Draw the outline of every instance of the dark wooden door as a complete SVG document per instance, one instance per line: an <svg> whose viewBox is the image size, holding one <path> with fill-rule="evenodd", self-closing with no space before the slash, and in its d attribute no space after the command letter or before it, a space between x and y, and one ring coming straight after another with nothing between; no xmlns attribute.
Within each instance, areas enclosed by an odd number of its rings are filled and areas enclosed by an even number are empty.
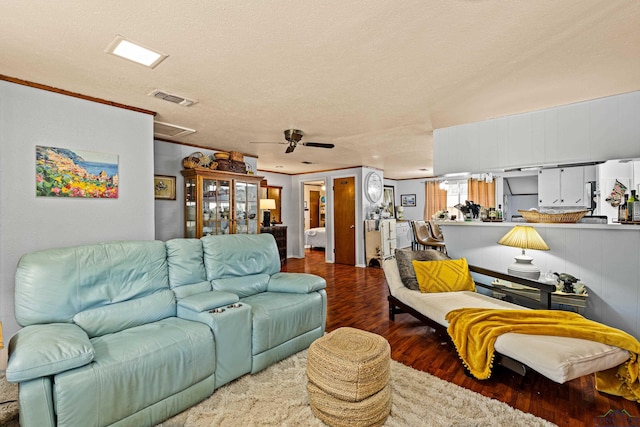
<svg viewBox="0 0 640 427"><path fill-rule="evenodd" d="M316 228L320 226L319 216L319 210L320 192L312 190L309 193L309 204L310 224L310 228Z"/></svg>
<svg viewBox="0 0 640 427"><path fill-rule="evenodd" d="M334 195L334 219L335 263L351 265L355 265L355 244L356 240L355 219L355 177L335 178L333 187Z"/></svg>

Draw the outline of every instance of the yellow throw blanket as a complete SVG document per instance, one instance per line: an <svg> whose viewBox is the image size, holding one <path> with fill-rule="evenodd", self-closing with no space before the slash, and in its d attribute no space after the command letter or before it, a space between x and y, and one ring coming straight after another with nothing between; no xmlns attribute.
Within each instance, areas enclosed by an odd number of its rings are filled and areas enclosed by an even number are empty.
<svg viewBox="0 0 640 427"><path fill-rule="evenodd" d="M445 318L449 322L448 331L464 364L477 379L486 379L490 377L494 354L494 344L500 334L512 332L535 335L544 335L580 338L622 348L631 353L629 360L617 367L596 373L596 389L600 391L640 402L640 389L638 359L640 351L640 342L632 336L622 331L585 318L577 313L555 310L508 310L473 308L463 308L450 311Z"/></svg>

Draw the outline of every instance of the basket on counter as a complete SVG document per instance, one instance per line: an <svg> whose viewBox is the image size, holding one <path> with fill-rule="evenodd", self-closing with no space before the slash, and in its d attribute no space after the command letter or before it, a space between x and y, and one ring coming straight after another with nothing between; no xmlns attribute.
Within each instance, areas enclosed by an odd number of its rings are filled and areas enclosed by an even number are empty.
<svg viewBox="0 0 640 427"><path fill-rule="evenodd" d="M541 212L536 211L518 210L518 211L527 222L536 223L576 223L590 211L588 210L555 213Z"/></svg>

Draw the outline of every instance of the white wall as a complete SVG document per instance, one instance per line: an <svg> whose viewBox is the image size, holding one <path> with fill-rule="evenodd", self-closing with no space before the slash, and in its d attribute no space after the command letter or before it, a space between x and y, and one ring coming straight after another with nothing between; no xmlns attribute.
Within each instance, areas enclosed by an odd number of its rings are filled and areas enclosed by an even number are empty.
<svg viewBox="0 0 640 427"><path fill-rule="evenodd" d="M22 255L36 250L122 239L154 239L153 167L153 116L7 82L0 81L0 312L6 344L19 327L14 318L13 296L16 265ZM35 145L42 145L114 154L119 155L119 197L115 199L88 199L41 197L35 197Z"/></svg>
<svg viewBox="0 0 640 427"><path fill-rule="evenodd" d="M293 250L291 242L296 239L293 234L291 225L297 223L298 218L295 215L295 208L293 200L293 195L294 191L292 185L292 177L286 174L272 173L258 170L257 175L262 176L266 179L269 186L277 186L282 187L281 194L281 221L283 226L287 226L287 257L294 257L297 255Z"/></svg>
<svg viewBox="0 0 640 427"><path fill-rule="evenodd" d="M155 200L155 239L164 241L175 238L180 238L184 237L184 209L183 205L184 197L184 179L179 171L184 169L182 163L183 159L193 153L200 152L206 155L212 155L217 151L207 150L191 146L156 140L154 142L154 175L161 175L176 176L176 200ZM256 158L250 157L245 157L245 163L249 164L254 172L256 169Z"/></svg>
<svg viewBox="0 0 640 427"><path fill-rule="evenodd" d="M416 207L404 207L404 220L424 220L425 198L425 179L412 179L410 180L402 180L396 181L395 195L396 199L396 206L401 206L401 195L406 194L415 194L416 198Z"/></svg>

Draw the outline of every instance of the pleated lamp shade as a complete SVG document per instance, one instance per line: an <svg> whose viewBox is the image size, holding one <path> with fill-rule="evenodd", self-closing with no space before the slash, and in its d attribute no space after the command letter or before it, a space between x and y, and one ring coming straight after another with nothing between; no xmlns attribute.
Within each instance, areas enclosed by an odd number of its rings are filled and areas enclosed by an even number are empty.
<svg viewBox="0 0 640 427"><path fill-rule="evenodd" d="M532 264L533 258L525 254L525 249L546 250L551 250L533 226L521 226L519 225L514 227L498 241L498 244L520 248L522 249L522 254L515 257L515 263L508 267L508 274L521 277L537 280L540 275L540 271L536 266Z"/></svg>

